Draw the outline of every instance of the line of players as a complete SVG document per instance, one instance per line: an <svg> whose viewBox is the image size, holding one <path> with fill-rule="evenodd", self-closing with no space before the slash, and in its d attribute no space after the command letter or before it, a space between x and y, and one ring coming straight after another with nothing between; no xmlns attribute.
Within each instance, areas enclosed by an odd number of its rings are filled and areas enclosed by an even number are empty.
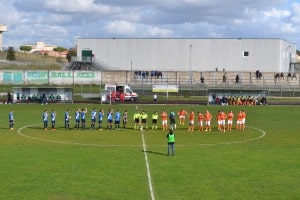
<svg viewBox="0 0 300 200"><path fill-rule="evenodd" d="M113 109L109 109L107 113L106 112L107 120L107 128L111 130L113 129L113 121L115 125L114 131L115 130L119 130L121 125L121 117L122 117L123 124L123 128L125 129L127 124L128 118L128 114L127 110L125 110L122 116L121 115L121 114L118 109L114 114ZM91 112L91 116L90 114L91 120L90 129L92 130L96 129L96 121L98 118L98 128L99 130L103 130L103 121L105 117L103 109L100 109L98 113L95 107ZM75 129L86 129L86 120L88 111L87 108L79 109L78 107L75 112ZM44 110L44 112L42 116L43 118L44 130L48 130L48 125L49 117L50 115L51 121L51 130L55 130L56 121L56 117L57 115L55 111L56 110L52 110L50 114L48 112L48 110ZM69 108L67 109L64 115L64 126L65 130L69 130L71 129L70 124L71 117Z"/></svg>
<svg viewBox="0 0 300 200"><path fill-rule="evenodd" d="M128 113L126 109L122 115L117 109L114 114L113 109L109 109L106 114L107 124L107 129L113 130L113 122L115 126L114 129L119 131L121 124L121 120L124 129L126 129L127 124L128 120ZM223 110L219 110L217 116L217 122L219 131L225 132L226 130L231 131L233 127L233 120L235 116L232 110L226 114ZM208 110L203 114L198 112L197 120L198 124L198 131L211 131L211 126L212 114ZM178 110L179 124L185 126L186 116L188 116L188 131L194 131L195 112L192 108L189 113L183 109ZM144 110L142 111L137 110L133 115L134 125L134 129L148 129L147 118L148 120L148 114ZM162 126L162 130L167 132L168 128L168 118L169 120L169 128L176 129L176 117L175 112L166 113L164 109L160 115ZM104 109L100 109L98 113L95 107L91 113L91 120L90 129L94 130L97 122L96 121L98 118L98 129L103 131L103 121L105 117ZM86 129L86 118L88 110L85 108L81 109L77 108L75 112L75 129ZM42 116L43 118L44 130L48 130L48 119L50 115L51 121L51 130L55 130L56 120L56 113L53 109L50 114L45 110ZM246 113L244 110L240 110L237 114L236 119L236 130L245 130ZM65 130L70 130L70 122L71 118L69 109L67 109L64 116ZM158 112L156 110L152 115L152 129L159 129L157 124L159 117ZM14 114L12 109L9 113L9 126L10 130L13 130L14 122ZM227 127L226 124L226 119L227 121Z"/></svg>
<svg viewBox="0 0 300 200"><path fill-rule="evenodd" d="M128 121L128 113L126 109L122 116L118 109L114 114L113 109L109 109L106 115L107 117L107 129L113 130L113 122L115 126L114 129L119 131L121 124L122 120L124 130L125 129ZM227 114L221 110L219 110L217 116L218 130L224 132L227 130L231 131L233 127L234 114L232 110ZM212 114L208 110L203 114L198 112L197 120L198 124L198 131L211 131L211 126ZM137 110L133 115L134 125L134 129L148 129L147 118L148 120L148 114L144 110L142 111ZM184 125L186 120L186 116L188 116L188 131L194 131L195 127L194 128L195 114L192 108L189 113L183 109L178 110L179 122L180 125ZM175 112L172 111L168 114L163 110L160 116L162 123L162 130L167 132L168 126L168 119L170 120L169 127L176 129L176 121ZM103 109L100 109L98 113L95 107L91 113L91 120L90 129L94 130L96 125L96 121L98 118L98 129L103 131L103 121L105 117ZM80 109L78 108L75 113L75 129L86 129L86 122L87 108ZM244 110L240 110L237 114L236 121L236 130L244 130L245 126L246 114ZM69 110L67 110L64 117L65 123L65 130L70 129L70 120L71 118ZM157 129L158 127L157 123L159 116L156 110L152 115L152 129ZM50 115L51 119L51 129L55 131L56 114L53 109ZM47 130L48 128L48 119L49 115L46 109L43 114L44 129ZM226 124L226 119L227 121L227 127Z"/></svg>

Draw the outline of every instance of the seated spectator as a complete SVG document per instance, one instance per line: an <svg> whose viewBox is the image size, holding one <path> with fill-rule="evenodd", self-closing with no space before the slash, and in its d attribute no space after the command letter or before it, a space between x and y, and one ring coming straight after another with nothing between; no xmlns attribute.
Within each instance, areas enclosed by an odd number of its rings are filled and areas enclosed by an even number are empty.
<svg viewBox="0 0 300 200"><path fill-rule="evenodd" d="M262 75L262 74L258 69L256 72L256 79L261 79Z"/></svg>
<svg viewBox="0 0 300 200"><path fill-rule="evenodd" d="M201 83L205 83L204 76L203 77L202 75L200 79Z"/></svg>
<svg viewBox="0 0 300 200"><path fill-rule="evenodd" d="M283 71L280 75L281 79L284 80L284 74Z"/></svg>
<svg viewBox="0 0 300 200"><path fill-rule="evenodd" d="M56 101L59 102L61 101L61 96L58 94L56 97Z"/></svg>
<svg viewBox="0 0 300 200"><path fill-rule="evenodd" d="M54 102L55 97L54 96L53 94L50 94L49 98L50 102Z"/></svg>
<svg viewBox="0 0 300 200"><path fill-rule="evenodd" d="M291 79L292 76L290 71L287 76L288 79Z"/></svg>
<svg viewBox="0 0 300 200"><path fill-rule="evenodd" d="M295 73L293 73L292 78L293 81L294 79L297 80L297 77Z"/></svg>
<svg viewBox="0 0 300 200"><path fill-rule="evenodd" d="M222 103L220 104L224 105L228 105L228 100L226 96L224 95L221 100Z"/></svg>
<svg viewBox="0 0 300 200"><path fill-rule="evenodd" d="M26 97L23 93L21 96L21 102L24 103L26 102Z"/></svg>

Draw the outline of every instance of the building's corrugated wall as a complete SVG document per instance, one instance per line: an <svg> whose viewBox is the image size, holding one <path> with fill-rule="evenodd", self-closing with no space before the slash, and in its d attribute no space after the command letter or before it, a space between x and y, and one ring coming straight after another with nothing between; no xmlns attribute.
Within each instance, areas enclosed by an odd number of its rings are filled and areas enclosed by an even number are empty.
<svg viewBox="0 0 300 200"><path fill-rule="evenodd" d="M296 47L293 43L280 39L188 39L125 39L114 38L110 39L97 39L79 38L77 47L79 58L81 55L81 51L85 49L89 49L93 51L95 61L105 66L105 68L115 70L136 70L191 71L212 71L217 70L236 71L253 71L257 70L266 71L284 71L290 60L286 58L287 49L290 53L291 60L295 58ZM290 44L291 48L287 48ZM249 55L245 56L245 52Z"/></svg>

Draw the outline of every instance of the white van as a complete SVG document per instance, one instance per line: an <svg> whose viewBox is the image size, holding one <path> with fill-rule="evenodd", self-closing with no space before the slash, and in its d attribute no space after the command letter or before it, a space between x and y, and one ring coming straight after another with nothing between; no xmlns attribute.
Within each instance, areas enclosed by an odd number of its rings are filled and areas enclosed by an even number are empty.
<svg viewBox="0 0 300 200"><path fill-rule="evenodd" d="M105 86L105 90L110 92L111 99L117 101L136 101L138 97L138 94L132 91L132 89L127 85L120 84L116 85L112 84L106 84Z"/></svg>

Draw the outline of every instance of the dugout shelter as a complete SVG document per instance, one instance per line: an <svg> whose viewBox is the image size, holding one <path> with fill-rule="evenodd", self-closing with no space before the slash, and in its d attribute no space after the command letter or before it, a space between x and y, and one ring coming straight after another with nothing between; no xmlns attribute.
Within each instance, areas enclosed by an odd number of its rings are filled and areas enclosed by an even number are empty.
<svg viewBox="0 0 300 200"><path fill-rule="evenodd" d="M73 103L73 88L69 87L14 87L13 90L13 102L16 103L46 103L44 102L51 103Z"/></svg>
<svg viewBox="0 0 300 200"><path fill-rule="evenodd" d="M266 90L254 89L223 89L220 88L216 89L209 89L208 92L208 104L211 105L238 105L237 102L240 98L241 101L247 101L247 103L251 103L251 105L256 105L265 104L262 102L264 102L267 96L267 92ZM243 104L241 105L245 105L247 104Z"/></svg>

